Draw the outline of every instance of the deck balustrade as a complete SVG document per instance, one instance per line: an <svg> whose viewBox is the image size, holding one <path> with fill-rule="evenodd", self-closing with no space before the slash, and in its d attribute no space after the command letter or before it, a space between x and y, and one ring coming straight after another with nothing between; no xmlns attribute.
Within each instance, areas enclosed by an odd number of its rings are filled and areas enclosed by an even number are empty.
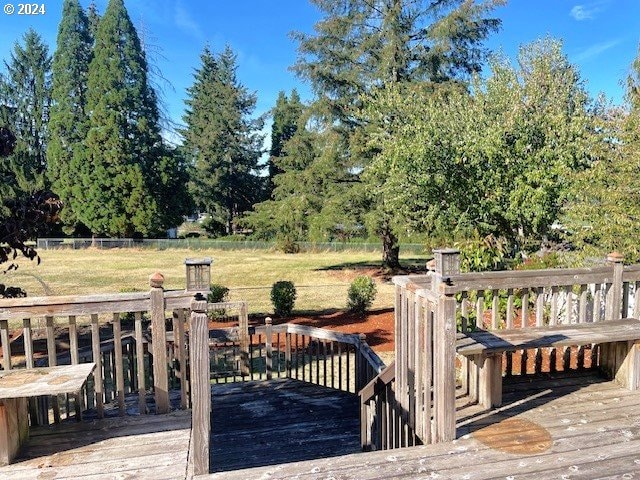
<svg viewBox="0 0 640 480"><path fill-rule="evenodd" d="M463 357L456 358L456 334L479 328L493 330L605 321L629 317L637 318L640 313L640 265L624 266L620 254L609 254L606 265L591 268L465 273L459 271L459 252L449 249L435 251L436 269L425 275L398 276L393 279L396 286L395 322L396 354L395 368L385 370L360 392L364 415L369 421L363 425L362 445L365 450L385 449L450 441L455 438L456 429L455 406L457 384L472 401L478 401L479 372L475 365ZM577 348L573 347L524 350L505 353L505 375L516 375L539 372L546 368L550 371L595 367L598 363L598 345Z"/></svg>

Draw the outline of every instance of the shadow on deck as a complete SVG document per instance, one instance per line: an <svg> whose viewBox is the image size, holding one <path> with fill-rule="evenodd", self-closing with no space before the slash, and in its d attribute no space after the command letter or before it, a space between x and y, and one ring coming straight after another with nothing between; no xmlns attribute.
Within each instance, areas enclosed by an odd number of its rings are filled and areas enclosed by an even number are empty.
<svg viewBox="0 0 640 480"><path fill-rule="evenodd" d="M324 458L360 452L359 401L357 395L290 379L214 385L212 389L212 425L210 463L212 472L219 472Z"/></svg>
<svg viewBox="0 0 640 480"><path fill-rule="evenodd" d="M477 480L503 478L536 480L559 478L638 478L640 471L640 392L631 392L588 372L544 378L521 377L505 383L504 406L489 413L477 405L470 404L465 396L458 398L458 437L454 442L351 455L213 474L205 478L231 480L245 480L251 478L271 478L298 480L325 480L331 478L346 480L370 480L386 478L421 479L427 478L470 479Z"/></svg>

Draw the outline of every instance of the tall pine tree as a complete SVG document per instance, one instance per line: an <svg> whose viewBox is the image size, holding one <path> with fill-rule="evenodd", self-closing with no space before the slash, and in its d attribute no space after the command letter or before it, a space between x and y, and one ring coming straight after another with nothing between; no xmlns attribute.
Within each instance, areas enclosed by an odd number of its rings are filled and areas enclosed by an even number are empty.
<svg viewBox="0 0 640 480"><path fill-rule="evenodd" d="M17 140L15 150L8 160L24 188L43 186L43 173L46 166L46 152L48 136L48 126L51 97L51 59L46 46L39 35L31 28L23 37L24 47L16 42L9 62L4 62L7 72L0 80L0 123L9 126L15 133Z"/></svg>
<svg viewBox="0 0 640 480"><path fill-rule="evenodd" d="M54 53L52 67L53 78L52 83L52 103L49 123L50 139L47 150L48 167L47 172L53 190L66 205L60 217L72 232L77 222L78 212L85 208L81 200L82 182L78 175L86 162L85 152L83 145L88 129L87 92L88 69L92 56L93 39L89 27L89 21L77 0L64 0L62 18L58 29L57 48Z"/></svg>
<svg viewBox="0 0 640 480"><path fill-rule="evenodd" d="M85 142L87 162L80 174L82 178L82 200L84 207L77 217L95 234L120 235L132 236L136 233L146 235L158 233L162 228L158 204L153 192L158 176L158 166L163 152L158 122L158 111L155 93L149 86L147 76L147 62L135 29L121 0L110 0L98 27L95 39L94 56L89 66L87 109L89 113L89 128Z"/></svg>
<svg viewBox="0 0 640 480"><path fill-rule="evenodd" d="M298 129L304 109L304 105L300 102L300 97L297 91L293 89L289 98L284 91L279 92L275 107L272 112L273 122L271 132L271 144L268 168L269 180L269 191L273 190L273 178L284 171L278 167L278 161L284 154L284 146L287 141L292 138Z"/></svg>
<svg viewBox="0 0 640 480"><path fill-rule="evenodd" d="M486 55L482 42L488 35L499 27L499 20L486 17L495 6L502 4L503 0L474 1L470 0L351 0L347 2L337 2L330 0L311 0L324 14L324 18L316 24L314 34L294 34L299 43L299 58L294 68L299 75L310 82L318 98L313 107L324 122L326 132L333 130L341 133L343 137L334 148L343 150L336 157L335 169L345 170L345 174L336 176L343 186L337 185L333 190L344 196L332 203L346 205L351 201L360 211L363 201L370 201L369 211L377 211L380 204L375 196L358 201L353 200L370 190L359 185L361 172L365 169L373 154L365 144L367 119L362 116L363 103L371 92L391 84L414 82L438 83L467 80L472 73L479 71ZM368 224L383 242L383 263L389 267L397 267L399 263L398 231L394 229L387 212L381 210L368 217L378 219ZM326 225L339 222L339 218L346 213L343 209L323 209L322 216ZM346 188L345 183L351 183L354 188ZM338 213L332 221L331 212Z"/></svg>
<svg viewBox="0 0 640 480"><path fill-rule="evenodd" d="M260 180L256 175L263 137L259 133L263 120L250 118L256 106L256 96L248 91L238 80L236 74L236 56L228 46L221 54L214 55L206 46L201 56L201 66L195 73L194 83L188 90L187 109L184 119L186 127L182 133L185 140L183 149L193 165L192 185L194 200L198 206L211 215L215 230L229 234L234 232L236 217L249 209L261 194Z"/></svg>

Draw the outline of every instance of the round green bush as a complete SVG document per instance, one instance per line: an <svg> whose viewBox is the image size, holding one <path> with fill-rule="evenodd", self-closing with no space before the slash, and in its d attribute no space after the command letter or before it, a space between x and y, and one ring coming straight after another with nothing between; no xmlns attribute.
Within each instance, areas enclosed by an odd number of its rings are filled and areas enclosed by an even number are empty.
<svg viewBox="0 0 640 480"><path fill-rule="evenodd" d="M217 303L226 302L228 299L229 288L219 284L210 284L210 290L207 296L208 303Z"/></svg>
<svg viewBox="0 0 640 480"><path fill-rule="evenodd" d="M351 312L360 313L364 313L369 308L370 308L375 298L377 291L375 283L371 277L365 276L358 276L351 284L348 291L347 307Z"/></svg>
<svg viewBox="0 0 640 480"><path fill-rule="evenodd" d="M293 310L293 309L297 295L295 287L291 281L279 281L274 283L271 290L271 301L273 305L275 314L281 317L289 316Z"/></svg>

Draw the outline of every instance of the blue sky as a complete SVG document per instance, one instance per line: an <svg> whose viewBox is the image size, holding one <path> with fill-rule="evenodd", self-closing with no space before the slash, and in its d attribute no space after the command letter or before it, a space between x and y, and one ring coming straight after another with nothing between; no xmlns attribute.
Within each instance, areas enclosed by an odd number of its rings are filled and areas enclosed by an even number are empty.
<svg viewBox="0 0 640 480"><path fill-rule="evenodd" d="M164 84L164 101L171 119L180 123L184 108L185 89L193 83L193 70L199 66L199 55L207 42L213 50L220 50L228 43L237 54L239 67L238 75L243 84L258 95L257 113L267 112L273 105L279 91L297 88L304 99L311 99L310 90L289 69L296 59L296 46L288 34L293 30L311 32L314 24L320 17L315 7L305 0L124 0L130 15L140 34L150 46L151 61L157 66L170 85ZM623 91L620 83L626 76L637 53L640 39L640 0L635 0L510 0L507 5L496 10L496 15L503 20L502 30L490 38L488 45L493 50L501 50L513 58L520 46L548 34L563 39L569 59L578 66L590 92L594 95L603 90L615 103L622 103ZM0 58L7 60L13 45L30 26L36 29L53 50L62 8L62 0L43 0L47 12L40 16L24 16L0 14ZM107 0L96 0L99 12L105 11ZM18 3L13 0L2 0L1 4ZM85 8L91 0L81 0Z"/></svg>

